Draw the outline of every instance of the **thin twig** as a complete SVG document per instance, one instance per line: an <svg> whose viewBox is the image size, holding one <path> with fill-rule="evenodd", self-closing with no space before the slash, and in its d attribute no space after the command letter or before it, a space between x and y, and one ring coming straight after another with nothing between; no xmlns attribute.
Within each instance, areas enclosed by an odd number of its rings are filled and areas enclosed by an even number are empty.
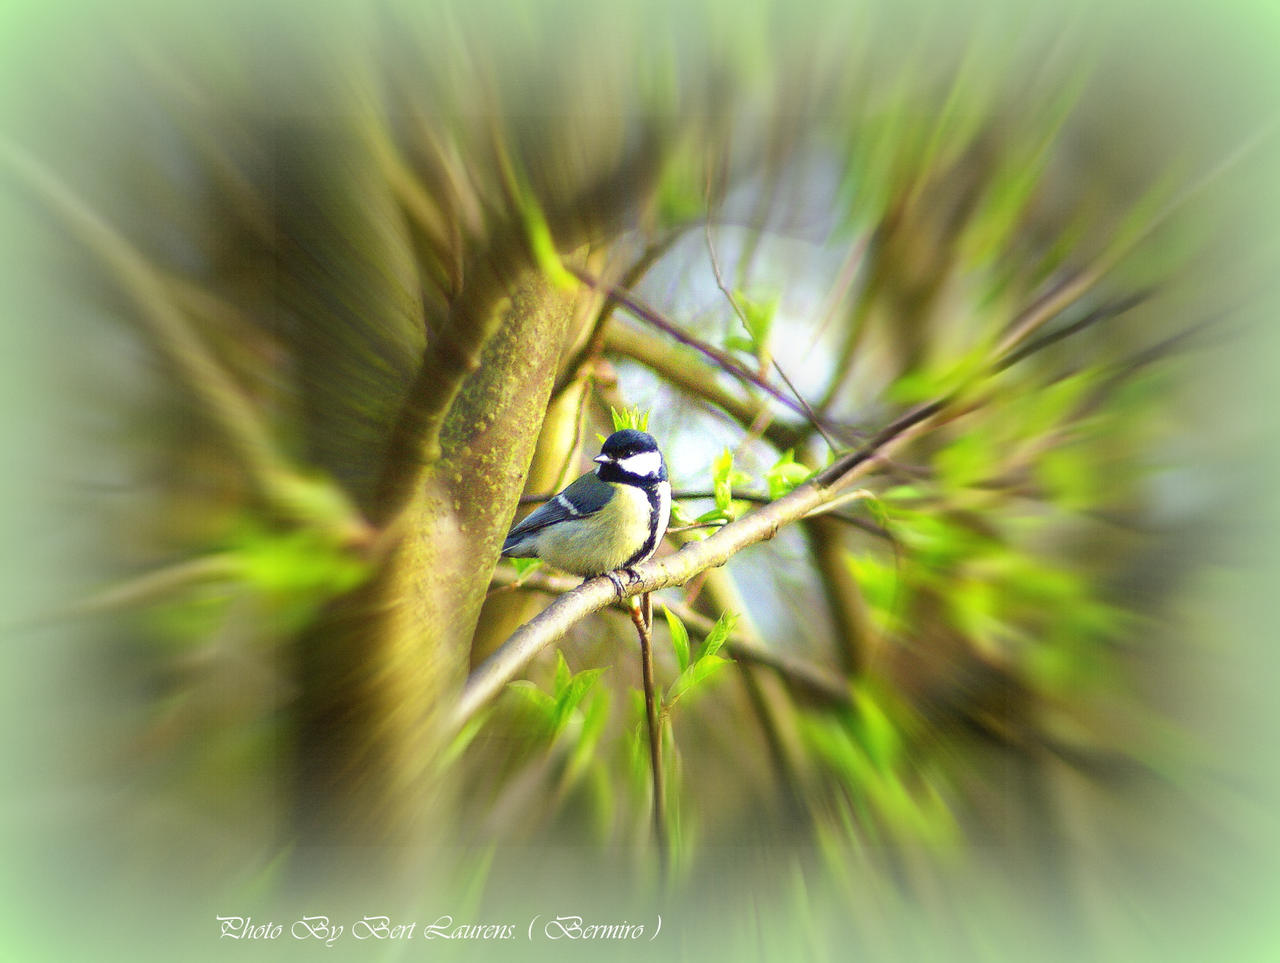
<svg viewBox="0 0 1280 963"><path fill-rule="evenodd" d="M702 359L690 357L653 332L631 324L610 324L606 330L605 352L623 356L651 369L669 385L699 402L720 410L739 425L755 434L762 432L764 437L779 451L795 447L811 430L805 422L775 418L768 398L753 391L740 393L738 384L730 385L709 377ZM841 432L854 436L852 429L841 426Z"/></svg>
<svg viewBox="0 0 1280 963"><path fill-rule="evenodd" d="M665 801L665 784L661 752L661 732L654 678L651 634L644 615L645 606L637 601L628 609L638 634L641 652L642 674L652 773L653 795L653 819L655 842L658 849L661 875L664 880L667 874L668 852Z"/></svg>
<svg viewBox="0 0 1280 963"><path fill-rule="evenodd" d="M605 296L592 323L592 330L582 346L564 366L552 391L552 398L556 398L578 376L580 371L603 353L606 328L619 301L606 291ZM670 248L681 235L683 230L677 229L668 232L646 246L633 263L627 267L620 277L619 286L626 291L634 288L649 270Z"/></svg>
<svg viewBox="0 0 1280 963"><path fill-rule="evenodd" d="M817 414L783 370L775 357L770 359L775 370L802 406L810 423L821 436L831 451L839 451L844 446L838 446L823 427Z"/></svg>
<svg viewBox="0 0 1280 963"><path fill-rule="evenodd" d="M1192 199L1245 158L1280 127L1280 119L1274 119L1255 131L1233 150L1168 201L1141 227L1102 254L1091 264L1058 283L1034 302L1012 323L999 343L998 354L1007 357L1028 340L1041 327L1075 301L1112 270L1141 243Z"/></svg>
<svg viewBox="0 0 1280 963"><path fill-rule="evenodd" d="M1092 325L1122 314L1145 301L1154 294L1155 289L1147 288L1124 296L1100 306L1076 321L1027 342L1003 356L996 364L996 370L1002 370L1058 341L1062 340Z"/></svg>
<svg viewBox="0 0 1280 963"><path fill-rule="evenodd" d="M708 210L708 214L704 228L706 244L713 273L717 286L723 294L746 331L754 336L745 312L724 280L712 235L711 200L711 186L710 171L708 171L705 191ZM832 451L840 450L824 429L817 415L785 373L776 359L770 358L773 367L801 406L808 421L819 433Z"/></svg>
<svg viewBox="0 0 1280 963"><path fill-rule="evenodd" d="M572 265L566 265L567 270L585 284L606 292L633 316L661 330L679 343L693 348L729 374L760 389L795 413L807 416L802 406L796 402L785 392L777 388L726 354L684 331L656 310L620 287L595 277Z"/></svg>

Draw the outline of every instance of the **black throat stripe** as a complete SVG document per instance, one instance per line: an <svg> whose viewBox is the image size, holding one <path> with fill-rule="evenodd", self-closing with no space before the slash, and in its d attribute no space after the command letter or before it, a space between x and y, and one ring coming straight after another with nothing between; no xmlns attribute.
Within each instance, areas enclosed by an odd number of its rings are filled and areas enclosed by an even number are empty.
<svg viewBox="0 0 1280 963"><path fill-rule="evenodd" d="M644 489L650 506L649 523L649 535L641 548L623 563L622 568L629 568L645 558L655 550L658 536L657 528L661 504L659 486L655 484Z"/></svg>

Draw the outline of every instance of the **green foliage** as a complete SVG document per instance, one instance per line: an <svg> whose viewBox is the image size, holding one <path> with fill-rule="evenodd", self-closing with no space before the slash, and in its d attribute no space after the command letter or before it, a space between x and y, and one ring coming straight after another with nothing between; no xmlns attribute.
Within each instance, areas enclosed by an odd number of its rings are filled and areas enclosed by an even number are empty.
<svg viewBox="0 0 1280 963"><path fill-rule="evenodd" d="M518 578L522 579L527 575L539 569L542 564L542 560L538 558L528 558L514 557L509 559L516 573Z"/></svg>
<svg viewBox="0 0 1280 963"><path fill-rule="evenodd" d="M722 614L701 644L691 661L686 660L679 674L668 688L664 697L662 711L667 713L679 701L698 688L724 665L732 661L717 654L732 632L736 619L736 614L726 612Z"/></svg>
<svg viewBox="0 0 1280 963"><path fill-rule="evenodd" d="M531 187L521 167L508 156L505 151L499 151L499 167L520 213L526 239L536 263L545 276L560 289L570 291L578 287L578 281L564 266L541 204Z"/></svg>
<svg viewBox="0 0 1280 963"><path fill-rule="evenodd" d="M143 618L157 643L182 649L205 645L226 623L235 604L252 599L260 611L271 614L271 638L300 627L331 597L352 590L370 576L369 563L340 542L333 531L321 528L283 528L247 521L239 523L217 552L205 560L219 563L222 577L192 585L163 595L147 606Z"/></svg>
<svg viewBox="0 0 1280 963"><path fill-rule="evenodd" d="M306 595L329 596L348 591L360 583L369 573L368 564L334 541L327 531L306 528L282 531L246 524L233 540L231 549L239 560L242 575L248 583L264 593L275 595Z"/></svg>
<svg viewBox="0 0 1280 963"><path fill-rule="evenodd" d="M739 315L735 313L746 332L746 337L732 333L725 336L724 344L726 348L747 352L757 358L762 366L767 366L771 359L769 340L780 301L780 297L775 295L765 300L758 300L747 297L743 292L737 291L734 295L734 301L742 313Z"/></svg>
<svg viewBox="0 0 1280 963"><path fill-rule="evenodd" d="M683 507L678 500L673 500L671 510L669 525L672 528L680 528L694 524L694 519L687 515ZM690 536L697 537L697 532L689 532Z"/></svg>
<svg viewBox="0 0 1280 963"><path fill-rule="evenodd" d="M832 796L836 811L848 817L826 826L824 833L833 834L827 845L834 845L837 838L856 839L860 831L875 839L879 833L893 840L917 839L941 846L955 838L957 825L931 770L922 766L921 757L910 750L905 736L912 732L901 706L883 694L876 694L866 687L857 687L853 709L838 713L805 713L800 720L801 738L820 764L819 777L824 791Z"/></svg>
<svg viewBox="0 0 1280 963"><path fill-rule="evenodd" d="M443 755L443 764L447 766L458 760L465 752L488 722L494 711L493 705L478 712L462 726L450 741Z"/></svg>
<svg viewBox="0 0 1280 963"><path fill-rule="evenodd" d="M750 298L738 291L736 298L743 311L747 331L752 341L754 351L759 355L766 351L770 335L780 301L780 296L775 295L763 301Z"/></svg>
<svg viewBox="0 0 1280 963"><path fill-rule="evenodd" d="M686 695L697 688L731 660L717 655L701 657L687 667L669 686L663 699L664 710L669 711Z"/></svg>
<svg viewBox="0 0 1280 963"><path fill-rule="evenodd" d="M712 464L712 476L714 496L716 508L722 511L728 511L732 495L733 452L727 446L714 460Z"/></svg>
<svg viewBox="0 0 1280 963"><path fill-rule="evenodd" d="M702 160L689 151L676 149L667 158L657 182L653 201L658 227L673 227L696 221L704 214L705 200L703 165Z"/></svg>
<svg viewBox="0 0 1280 963"><path fill-rule="evenodd" d="M712 466L712 480L716 509L728 517L732 517L733 487L737 485L745 485L751 483L751 477L745 473L734 468L734 454L727 446L714 460Z"/></svg>
<svg viewBox="0 0 1280 963"><path fill-rule="evenodd" d="M688 632L683 623L665 604L663 610L670 632L679 670L683 671L688 667L690 660L690 645Z"/></svg>
<svg viewBox="0 0 1280 963"><path fill-rule="evenodd" d="M764 476L771 499L778 499L809 479L813 473L805 466L794 461L794 449L787 449L775 464L768 469Z"/></svg>
<svg viewBox="0 0 1280 963"><path fill-rule="evenodd" d="M562 731L570 717L578 708L584 697L596 683L603 669L599 668L586 669L576 674L570 672L562 652L557 652L554 698L551 716L553 733L557 734Z"/></svg>
<svg viewBox="0 0 1280 963"><path fill-rule="evenodd" d="M732 451L726 447L714 460L712 467L712 478L715 507L697 516L693 523L702 526L712 526L725 524L737 518L745 503L732 497L735 484L739 486L749 484L752 480L748 474L734 468L734 456ZM691 533L694 538L706 536L704 534Z"/></svg>
<svg viewBox="0 0 1280 963"><path fill-rule="evenodd" d="M575 674L571 672L561 652L557 652L557 657L551 693L546 692L529 680L517 680L508 684L507 689L521 699L548 741L553 741L563 733L571 720L580 717L580 707L586 695L592 690L604 669L600 668L587 669Z"/></svg>
<svg viewBox="0 0 1280 963"><path fill-rule="evenodd" d="M864 600L881 619L883 624L887 626L887 620L892 613L898 597L900 579L896 566L891 562L886 563L869 554L846 553L845 561L858 586Z"/></svg>
<svg viewBox="0 0 1280 963"><path fill-rule="evenodd" d="M614 432L629 429L647 431L650 413L636 408L624 408L621 413L611 406L610 413Z"/></svg>
<svg viewBox="0 0 1280 963"><path fill-rule="evenodd" d="M990 369L992 354L990 344L984 340L963 353L959 358L950 356L940 361L934 366L907 370L897 377L887 389L886 396L889 400L906 405L920 404L946 397L956 396L977 383Z"/></svg>
<svg viewBox="0 0 1280 963"><path fill-rule="evenodd" d="M697 655L697 660L716 655L732 633L738 618L737 614L732 612L724 612L719 618L703 641Z"/></svg>
<svg viewBox="0 0 1280 963"><path fill-rule="evenodd" d="M577 738L573 743L563 776L562 785L567 787L576 784L598 762L597 753L609 715L610 699L607 690L597 688L592 690L592 697L580 702L582 714L582 725Z"/></svg>

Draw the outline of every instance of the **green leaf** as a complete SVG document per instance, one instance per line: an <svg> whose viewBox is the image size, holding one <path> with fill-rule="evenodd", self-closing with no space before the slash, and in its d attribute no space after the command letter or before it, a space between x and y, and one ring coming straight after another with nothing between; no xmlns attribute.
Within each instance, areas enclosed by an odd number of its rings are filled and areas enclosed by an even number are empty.
<svg viewBox="0 0 1280 963"><path fill-rule="evenodd" d="M715 656L725 643L735 627L738 618L737 613L726 611L719 618L704 640L698 654L698 662L710 656Z"/></svg>
<svg viewBox="0 0 1280 963"><path fill-rule="evenodd" d="M611 406L610 411L614 432L626 429L633 429L643 431L647 431L649 419L649 412L642 412L637 408L625 408L621 413Z"/></svg>
<svg viewBox="0 0 1280 963"><path fill-rule="evenodd" d="M880 500L884 502L908 502L926 500L931 496L925 489L918 485L910 484L894 485L881 493Z"/></svg>
<svg viewBox="0 0 1280 963"><path fill-rule="evenodd" d="M694 662L677 677L669 688L664 701L664 708L669 709L683 696L709 678L724 665L732 661L717 655L707 655Z"/></svg>
<svg viewBox="0 0 1280 963"><path fill-rule="evenodd" d="M602 668L586 669L567 679L563 687L559 687L555 699L552 716L553 732L557 734L562 730L584 697L595 684L603 670ZM557 678L560 674L557 667Z"/></svg>
<svg viewBox="0 0 1280 963"><path fill-rule="evenodd" d="M301 529L282 532L250 524L236 536L233 547L243 578L262 592L280 595L298 594L322 597L347 591L362 581L370 571L368 564L350 553L322 532L314 529Z"/></svg>
<svg viewBox="0 0 1280 963"><path fill-rule="evenodd" d="M765 301L752 300L739 292L734 296L742 309L747 330L752 340L754 350L758 353L766 349L768 339L778 308L779 298L775 296Z"/></svg>
<svg viewBox="0 0 1280 963"><path fill-rule="evenodd" d="M981 434L971 431L958 435L945 447L938 452L935 461L941 482L953 488L969 487L997 473L998 465L998 454Z"/></svg>
<svg viewBox="0 0 1280 963"><path fill-rule="evenodd" d="M577 279L563 265L541 206L530 198L528 202L521 205L526 235L538 266L547 279L563 290L569 291L574 289Z"/></svg>
<svg viewBox="0 0 1280 963"><path fill-rule="evenodd" d="M915 404L958 393L969 387L988 370L990 350L988 345L981 342L957 358L948 358L944 366L934 370L915 368L905 372L890 385L885 393L889 401L904 404Z"/></svg>
<svg viewBox="0 0 1280 963"><path fill-rule="evenodd" d="M902 738L898 728L877 699L864 689L854 692L857 711L857 726L861 743L868 757L882 771L888 771L899 756L902 746Z"/></svg>
<svg viewBox="0 0 1280 963"><path fill-rule="evenodd" d="M521 558L517 557L510 559L518 578L522 578L541 566L542 560L538 558Z"/></svg>
<svg viewBox="0 0 1280 963"><path fill-rule="evenodd" d="M688 632L682 621L664 604L663 609L671 635L673 647L681 673L688 668L690 661L690 646Z"/></svg>
<svg viewBox="0 0 1280 963"><path fill-rule="evenodd" d="M515 680L507 684L507 691L514 693L546 721L550 723L555 706L555 700L530 680Z"/></svg>
<svg viewBox="0 0 1280 963"><path fill-rule="evenodd" d="M696 220L703 214L705 206L705 190L702 178L702 161L700 156L684 144L669 152L656 186L655 197L656 212L659 223L665 226L674 226Z"/></svg>
<svg viewBox="0 0 1280 963"><path fill-rule="evenodd" d="M1069 422L1086 395L1098 383L1098 372L1094 368L1086 370L1061 378L1029 395L1025 400L1021 430L1026 437L1033 438L1049 433Z"/></svg>
<svg viewBox="0 0 1280 963"><path fill-rule="evenodd" d="M751 339L735 334L730 334L725 337L723 341L724 347L731 350L736 350L748 353L754 353L756 349L755 343Z"/></svg>
<svg viewBox="0 0 1280 963"><path fill-rule="evenodd" d="M731 476L734 458L732 450L726 447L721 454L716 457L712 465L712 473L714 494L716 507L722 511L728 511L732 495L732 483Z"/></svg>
<svg viewBox="0 0 1280 963"><path fill-rule="evenodd" d="M845 557L845 561L865 601L873 610L883 613L889 613L894 605L897 589L898 573L894 565L884 563L871 556L848 553Z"/></svg>
<svg viewBox="0 0 1280 963"><path fill-rule="evenodd" d="M569 684L572 674L568 666L562 651L557 650L557 662L554 673L554 678L553 687L557 697L565 688Z"/></svg>
<svg viewBox="0 0 1280 963"><path fill-rule="evenodd" d="M584 705L581 731L573 747L562 778L564 786L572 786L579 780L595 758L597 748L608 717L609 690L601 689Z"/></svg>
<svg viewBox="0 0 1280 963"><path fill-rule="evenodd" d="M812 474L807 467L794 461L794 449L788 449L777 462L764 475L771 499L775 500L783 496L808 479Z"/></svg>
<svg viewBox="0 0 1280 963"><path fill-rule="evenodd" d="M716 522L727 523L733 520L735 515L731 507L726 509L716 508L711 510L697 517L696 524L708 524Z"/></svg>
<svg viewBox="0 0 1280 963"><path fill-rule="evenodd" d="M515 203L522 220L526 238L539 268L550 281L563 290L570 291L577 287L578 281L563 265L543 209L530 185L523 169L504 154L499 160L505 179L515 195Z"/></svg>

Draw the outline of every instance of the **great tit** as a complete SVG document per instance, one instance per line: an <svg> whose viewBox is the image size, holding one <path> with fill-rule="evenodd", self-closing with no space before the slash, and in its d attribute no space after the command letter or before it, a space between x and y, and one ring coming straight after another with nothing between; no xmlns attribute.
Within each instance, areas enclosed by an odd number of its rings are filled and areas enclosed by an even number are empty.
<svg viewBox="0 0 1280 963"><path fill-rule="evenodd" d="M511 528L500 554L513 557L536 557L565 572L587 577L629 569L651 557L664 536L670 518L671 492L665 464L654 437L642 431L627 429L611 434L596 457L597 469L582 476Z"/></svg>

